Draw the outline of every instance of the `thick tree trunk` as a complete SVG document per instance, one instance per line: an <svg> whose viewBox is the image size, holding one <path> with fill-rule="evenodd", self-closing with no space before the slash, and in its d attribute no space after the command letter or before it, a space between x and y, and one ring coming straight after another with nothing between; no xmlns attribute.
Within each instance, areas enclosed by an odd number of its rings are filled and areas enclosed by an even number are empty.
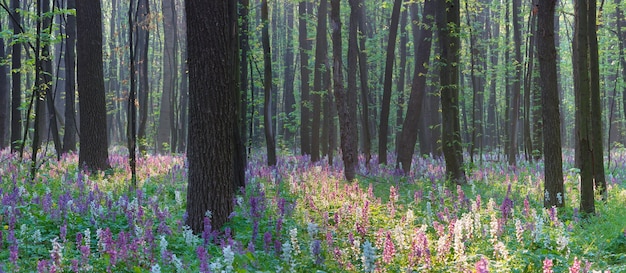
<svg viewBox="0 0 626 273"><path fill-rule="evenodd" d="M97 169L101 170L109 168L108 156L105 95L102 53L102 29L101 6L99 1L76 1L77 21L77 45L77 79L80 104L80 136L79 165L85 165L91 169Z"/></svg>
<svg viewBox="0 0 626 273"><path fill-rule="evenodd" d="M267 164L270 166L276 166L276 154L275 133L274 128L272 108L273 87L272 78L272 65L269 34L269 30L268 11L267 0L262 0L261 13L263 23L262 32L262 41L264 61L264 129L267 148Z"/></svg>
<svg viewBox="0 0 626 273"><path fill-rule="evenodd" d="M301 89L301 100L300 105L301 109L300 132L300 140L301 154L304 155L311 154L311 135L310 112L310 100L309 87L310 89L309 80L310 73L309 66L309 58L308 54L312 47L311 41L308 40L307 25L307 18L310 14L310 8L311 4L306 1L301 1L299 4L299 35L300 57Z"/></svg>
<svg viewBox="0 0 626 273"><path fill-rule="evenodd" d="M554 206L563 207L565 203L561 146L560 127L559 95L557 84L557 54L555 43L554 25L556 0L543 1L538 12L537 50L539 60L540 78L542 94L543 140L545 144L544 153L544 160L545 164L544 171L545 175L544 192L544 208L550 208Z"/></svg>
<svg viewBox="0 0 626 273"><path fill-rule="evenodd" d="M356 135L356 125L356 100L349 99L352 97L356 98L356 94L350 95L344 87L343 82L342 47L341 32L340 9L340 0L331 0L331 13L330 17L331 23L331 32L333 52L333 84L337 107L340 125L340 133L342 156L344 167L344 173L346 180L350 181L356 178L356 169L358 162Z"/></svg>
<svg viewBox="0 0 626 273"><path fill-rule="evenodd" d="M163 91L161 97L161 104L158 125L158 129L156 137L156 145L158 152L165 152L167 146L171 151L175 148L171 143L173 112L172 106L173 96L177 79L176 66L177 68L177 36L176 13L174 0L163 0L162 3L164 43L163 52Z"/></svg>
<svg viewBox="0 0 626 273"><path fill-rule="evenodd" d="M313 85L313 93L310 95L313 103L311 134L312 132L311 143L311 161L316 162L320 160L320 132L321 130L322 96L325 91L322 85L322 79L326 64L328 46L327 37L327 13L328 9L327 0L321 0L318 11L317 35L315 49L315 65Z"/></svg>
<svg viewBox="0 0 626 273"><path fill-rule="evenodd" d="M212 215L211 222L212 228L219 229L224 225L233 209L234 186L232 182L234 177L233 160L236 149L233 134L237 125L235 92L238 92L235 73L238 68L234 66L237 56L233 48L237 48L236 19L236 1L212 1L186 0L185 4L187 16L190 89L189 96L189 142L188 157L189 167L187 199L187 224L198 235L204 230L204 218L208 210ZM215 35L206 35L211 32Z"/></svg>
<svg viewBox="0 0 626 273"><path fill-rule="evenodd" d="M379 164L387 164L387 149L389 126L389 122L390 104L392 87L393 65L395 57L395 47L402 0L395 0L392 12L386 55L383 94L381 109L379 133Z"/></svg>
<svg viewBox="0 0 626 273"><path fill-rule="evenodd" d="M413 25L413 39L416 46L414 50L415 60L415 66L407 110L406 117L403 124L399 142L398 143L397 168L401 168L407 174L409 174L413 155L418 134L418 122L423 112L422 108L426 91L426 79L428 72L428 65L431 51L433 18L436 13L436 5L435 0L427 0L424 5L424 9L422 15L424 27L419 27L419 30L417 24ZM416 14L412 14L412 18L417 18Z"/></svg>
<svg viewBox="0 0 626 273"><path fill-rule="evenodd" d="M462 143L460 131L459 102L459 66L454 64L458 63L459 59L459 54L460 38L458 34L460 23L460 17L459 0L454 0L439 4L438 12L436 17L439 34L439 41L442 65L440 69L441 95L442 127L442 145L444 157L446 164L446 175L448 180L458 184L465 184L466 180L463 166Z"/></svg>

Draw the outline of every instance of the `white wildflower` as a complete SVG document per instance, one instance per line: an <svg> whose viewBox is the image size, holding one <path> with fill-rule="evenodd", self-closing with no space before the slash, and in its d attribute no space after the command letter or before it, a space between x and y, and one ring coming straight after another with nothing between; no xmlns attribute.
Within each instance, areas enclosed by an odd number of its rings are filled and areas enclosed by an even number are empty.
<svg viewBox="0 0 626 273"><path fill-rule="evenodd" d="M176 271L177 273L181 273L184 272L184 268L182 262L176 255L177 254L173 254L172 257L172 263L176 269Z"/></svg>
<svg viewBox="0 0 626 273"><path fill-rule="evenodd" d="M291 242L295 256L300 254L300 250L298 241L297 236L297 228L291 228L289 232Z"/></svg>
<svg viewBox="0 0 626 273"><path fill-rule="evenodd" d="M557 201L558 203L556 204L563 204L563 194L560 192L558 192L557 195Z"/></svg>
<svg viewBox="0 0 626 273"><path fill-rule="evenodd" d="M369 241L366 241L363 245L362 259L363 269L364 272L374 272L376 268L375 262L376 258L376 251L375 249Z"/></svg>
<svg viewBox="0 0 626 273"><path fill-rule="evenodd" d="M160 241L159 245L160 249L160 253L163 257L164 254L167 250L168 243L164 235L160 235Z"/></svg>
<svg viewBox="0 0 626 273"><path fill-rule="evenodd" d="M494 256L499 256L503 259L507 259L507 258L509 254L507 249L503 242L497 242L494 246Z"/></svg>
<svg viewBox="0 0 626 273"><path fill-rule="evenodd" d="M152 266L150 270L150 273L161 273L161 268L159 264L158 263L153 265Z"/></svg>
<svg viewBox="0 0 626 273"><path fill-rule="evenodd" d="M565 250L563 249L567 248L569 242L569 238L565 232L560 232L556 239L557 246L557 250L560 251Z"/></svg>
<svg viewBox="0 0 626 273"><path fill-rule="evenodd" d="M524 229L521 220L516 218L515 221L516 235L516 239L518 243L522 244L523 242L523 235Z"/></svg>
<svg viewBox="0 0 626 273"><path fill-rule="evenodd" d="M40 242L42 241L41 234L40 230L38 229L34 231L31 237L31 239L35 242Z"/></svg>
<svg viewBox="0 0 626 273"><path fill-rule="evenodd" d="M205 217L210 218L212 218L212 212L209 210L208 209L205 213Z"/></svg>
<svg viewBox="0 0 626 273"><path fill-rule="evenodd" d="M175 194L175 201L178 206L182 206L183 205L182 196L180 191L176 191L174 192Z"/></svg>
<svg viewBox="0 0 626 273"><path fill-rule="evenodd" d="M183 225L183 238L184 238L187 245L190 246L195 245L198 240L199 242L199 240L197 236L193 234L193 232L189 226L185 225L184 227Z"/></svg>
<svg viewBox="0 0 626 273"><path fill-rule="evenodd" d="M226 272L234 272L233 264L235 256L235 254L232 250L230 245L222 249L223 253L223 254L225 269Z"/></svg>
<svg viewBox="0 0 626 273"><path fill-rule="evenodd" d="M91 236L90 229L88 228L83 231L85 244L86 246L90 247Z"/></svg>
<svg viewBox="0 0 626 273"><path fill-rule="evenodd" d="M52 250L50 250L50 254L51 262L52 262L51 269L57 269L54 271L61 271L62 267L63 253L63 245L62 245L57 241L59 237L56 237L51 240L52 246Z"/></svg>
<svg viewBox="0 0 626 273"><path fill-rule="evenodd" d="M310 222L307 225L307 231L312 241L314 238L317 234L319 229L317 224Z"/></svg>

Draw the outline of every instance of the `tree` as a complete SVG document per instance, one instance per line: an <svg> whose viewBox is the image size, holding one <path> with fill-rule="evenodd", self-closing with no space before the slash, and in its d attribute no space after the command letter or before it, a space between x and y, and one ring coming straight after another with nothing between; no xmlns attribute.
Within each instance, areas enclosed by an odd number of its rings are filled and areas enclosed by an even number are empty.
<svg viewBox="0 0 626 273"><path fill-rule="evenodd" d="M581 203L580 207L583 212L591 214L595 213L593 178L592 144L590 138L591 125L590 118L590 86L589 63L587 0L576 0L575 11L575 33L572 47L576 64L574 67L575 91L578 100L577 111L579 111L578 118L576 122L578 139L577 143L577 147L580 166L581 194Z"/></svg>
<svg viewBox="0 0 626 273"><path fill-rule="evenodd" d="M273 128L272 97L273 90L272 75L272 67L270 43L269 32L268 9L267 0L263 0L261 7L261 15L263 23L262 32L262 41L264 61L264 127L267 149L267 155L268 165L272 166L276 165L276 154L275 133Z"/></svg>
<svg viewBox="0 0 626 273"><path fill-rule="evenodd" d="M218 229L224 225L233 209L234 186L232 182L235 175L233 166L236 149L233 134L237 125L236 94L238 90L235 73L239 70L236 66L237 30L236 1L216 1L186 0L187 44L189 75L189 91L188 158L189 166L187 200L187 224L197 235L204 230L204 217L208 210L212 213L212 227Z"/></svg>
<svg viewBox="0 0 626 273"><path fill-rule="evenodd" d="M519 16L520 12L521 0L513 0L512 18L513 22L513 41L515 45L514 74L512 94L509 116L510 127L509 134L509 142L508 159L509 165L516 166L518 148L517 139L518 138L517 133L520 108L520 98L521 88L520 77L521 73L519 65L521 62L521 29Z"/></svg>
<svg viewBox="0 0 626 273"><path fill-rule="evenodd" d="M19 150L24 146L21 142L21 137L20 133L22 130L22 114L20 110L21 104L21 48L22 44L17 43L12 44L12 58L11 65L12 71L11 115L11 151L15 152ZM11 24L14 35L21 32L20 27L21 17L17 11L20 7L20 0L11 0L11 5L12 17Z"/></svg>
<svg viewBox="0 0 626 273"><path fill-rule="evenodd" d="M165 152L165 144L170 145L170 151L175 150L175 145L171 143L173 115L172 103L175 86L177 79L177 75L176 71L177 61L176 47L177 43L176 12L174 0L163 0L162 3L164 41L163 54L163 91L161 97L161 103L156 143L157 150L160 152Z"/></svg>
<svg viewBox="0 0 626 273"><path fill-rule="evenodd" d="M300 123L300 146L302 155L311 154L311 135L310 112L310 96L309 92L310 88L309 77L310 77L309 60L308 52L312 49L312 44L310 40L308 40L307 23L307 18L310 13L310 3L306 1L301 1L298 8L299 16L299 37L300 57L301 89L301 100L300 104L301 108Z"/></svg>
<svg viewBox="0 0 626 273"><path fill-rule="evenodd" d="M284 108L286 119L290 122L288 126L284 126L284 135L285 139L290 140L294 138L293 123L294 119L293 117L295 109L294 81L295 77L294 48L294 42L291 38L294 24L293 7L293 3L286 3L285 9L286 19L286 32L288 36L286 42L284 58L284 76L285 76L283 88L284 92Z"/></svg>
<svg viewBox="0 0 626 273"><path fill-rule="evenodd" d="M359 25L359 31L362 35L359 35L359 58L358 56L360 80L361 89L360 87L361 113L362 120L361 127L362 149L365 159L365 165L369 170L371 157L371 144L372 134L370 124L369 94L368 65L368 54L366 48L366 43L368 31L366 25L366 18L365 5L363 4L363 0L357 0L356 7L358 13L354 16L358 16L356 19Z"/></svg>
<svg viewBox="0 0 626 273"><path fill-rule="evenodd" d="M139 141L139 149L141 152L145 152L147 148L147 130L149 98L149 93L148 60L149 38L150 13L148 0L138 0L138 3L135 17L136 19L134 28L137 35L137 45L135 49L135 53L139 84L138 89L139 121L137 136L137 140Z"/></svg>
<svg viewBox="0 0 626 273"><path fill-rule="evenodd" d="M432 40L431 41L433 20L436 12L436 5L435 0L427 0L425 2L422 16L423 26L419 27L413 24L413 37L416 45L415 50L415 66L407 110L406 117L403 124L398 144L397 167L402 169L407 175L410 171L411 165L418 133L418 121L421 115L423 102L426 91L426 77L428 73L428 63L430 56ZM417 14L411 14L414 19Z"/></svg>
<svg viewBox="0 0 626 273"><path fill-rule="evenodd" d="M556 54L554 27L556 0L544 1L538 8L537 23L538 29L537 50L539 61L540 79L542 94L542 106L544 153L544 195L544 208L550 208L554 206L560 207L564 206L564 193L561 146L560 126L559 95L557 85L558 79L557 68L557 52Z"/></svg>
<svg viewBox="0 0 626 273"><path fill-rule="evenodd" d="M342 43L341 38L340 0L331 0L331 34L333 53L333 85L340 125L340 136L343 164L344 162L344 173L346 180L350 181L356 178L356 167L358 162L356 136L357 133L356 128L356 101L350 97L356 98L356 94L349 94L343 85Z"/></svg>
<svg viewBox="0 0 626 273"><path fill-rule="evenodd" d="M10 92L8 82L7 72L6 65L1 65L0 68L0 151L7 146L6 137L8 132L9 108L9 94ZM4 60L6 57L5 50L5 43L3 38L0 38L0 59ZM0 29L2 29L1 23L0 25Z"/></svg>
<svg viewBox="0 0 626 273"><path fill-rule="evenodd" d="M436 19L439 37L439 47L441 51L441 65L440 72L441 94L442 128L442 148L446 165L446 173L447 179L458 184L462 184L466 183L465 174L463 168L463 159L461 143L459 112L459 65L458 67L460 40L459 36L460 16L459 0L448 0L439 2Z"/></svg>
<svg viewBox="0 0 626 273"><path fill-rule="evenodd" d="M66 77L65 92L65 132L63 138L63 146L62 153L65 153L76 150L76 136L77 130L75 114L76 70L75 71L76 61L75 53L76 45L76 16L69 14L67 18L65 30L66 30L66 37L65 41L66 45L65 54L65 73ZM76 0L67 0L67 9L74 9L76 5Z"/></svg>
<svg viewBox="0 0 626 273"><path fill-rule="evenodd" d="M312 114L311 139L311 161L316 162L320 160L320 140L321 118L322 109L321 108L323 88L322 79L325 68L326 69L325 65L327 57L327 12L328 8L327 4L327 0L321 0L318 10L318 15L317 34L315 50L315 56L313 88L313 93L311 94L313 107Z"/></svg>
<svg viewBox="0 0 626 273"><path fill-rule="evenodd" d="M384 87L381 110L379 134L379 164L387 164L387 148L390 106L392 83L393 65L395 57L395 47L402 0L395 0L392 12L386 56L384 80Z"/></svg>
<svg viewBox="0 0 626 273"><path fill-rule="evenodd" d="M80 138L79 163L91 169L103 170L109 168L108 157L108 149L105 96L102 54L102 30L101 5L99 1L76 1L76 13L77 33L77 78L80 112Z"/></svg>

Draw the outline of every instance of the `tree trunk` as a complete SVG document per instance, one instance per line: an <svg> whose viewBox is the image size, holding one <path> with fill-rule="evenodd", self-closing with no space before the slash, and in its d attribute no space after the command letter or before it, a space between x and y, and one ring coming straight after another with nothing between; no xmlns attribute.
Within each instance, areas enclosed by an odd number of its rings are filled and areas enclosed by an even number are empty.
<svg viewBox="0 0 626 273"><path fill-rule="evenodd" d="M390 104L392 87L393 65L395 57L395 48L400 12L402 4L402 0L395 0L392 12L386 55L383 94L381 109L379 133L379 164L387 164L387 151Z"/></svg>
<svg viewBox="0 0 626 273"><path fill-rule="evenodd" d="M50 41L46 40L42 50L42 59L41 63L42 67L42 71L41 80L44 85L41 86L47 86L47 90L42 90L45 94L46 98L48 117L47 123L49 127L49 132L41 132L47 135L52 135L54 145L57 156L57 160L59 161L62 147L57 120L57 113L55 103L56 91L51 88L53 86L52 79L52 74L53 74L50 50ZM42 33L45 32L50 36L52 31L51 27L52 23L52 18L44 18L42 26ZM46 14L50 12L50 0L41 1L42 7L42 13Z"/></svg>
<svg viewBox="0 0 626 273"><path fill-rule="evenodd" d="M294 81L295 77L294 68L295 70L294 57L294 44L292 39L290 39L292 34L294 25L293 10L293 3L285 3L286 23L286 36L287 34L284 58L284 83L283 87L284 91L284 108L286 125L283 125L283 134L285 139L290 141L294 138L295 132L295 126L296 122L294 117L295 109Z"/></svg>
<svg viewBox="0 0 626 273"><path fill-rule="evenodd" d="M102 29L101 6L99 1L76 1L76 13L77 33L77 79L80 104L80 136L79 165L85 165L91 169L103 170L109 168L108 155L108 147L106 121L106 109L102 52Z"/></svg>
<svg viewBox="0 0 626 273"><path fill-rule="evenodd" d="M12 71L11 115L11 152L15 152L19 150L22 145L21 143L22 119L22 114L20 110L21 104L21 44L15 42L12 47L11 67ZM13 19L11 22L13 33L20 33L20 29L21 17L17 11L20 7L20 0L11 0L11 7Z"/></svg>
<svg viewBox="0 0 626 273"><path fill-rule="evenodd" d="M262 32L262 41L264 61L264 127L267 149L267 162L269 166L275 166L277 161L276 156L276 151L275 136L273 127L272 100L273 87L272 78L272 70L271 55L269 33L268 11L267 0L262 0L261 13L263 23Z"/></svg>
<svg viewBox="0 0 626 273"><path fill-rule="evenodd" d="M172 101L177 79L176 67L177 65L177 40L176 13L174 0L163 0L162 3L164 43L163 52L163 91L161 97L161 102L156 141L156 145L158 152L165 152L168 146L171 152L174 147L171 144L171 128L173 117Z"/></svg>
<svg viewBox="0 0 626 273"><path fill-rule="evenodd" d="M539 60L540 78L542 94L543 140L545 145L544 152L544 171L545 175L544 192L544 208L550 208L554 206L563 207L565 203L564 187L563 182L562 157L560 131L559 95L557 84L558 75L557 72L557 54L555 43L554 25L556 0L544 1L538 9L537 51Z"/></svg>
<svg viewBox="0 0 626 273"><path fill-rule="evenodd" d="M395 151L397 156L399 154L400 138L402 128L404 111L405 107L405 83L407 51L408 35L406 30L408 18L408 13L407 9L401 10L400 21L400 32L399 51L400 57L399 72L397 86L398 93L397 97L396 118L395 130L394 131L396 136L395 143Z"/></svg>
<svg viewBox="0 0 626 273"><path fill-rule="evenodd" d="M423 18L422 24L426 27L418 27L417 23L413 25L413 38L415 46L414 50L415 60L415 66L406 116L402 128L398 145L397 168L402 168L405 174L409 174L418 133L418 122L422 114L422 108L426 91L426 79L428 72L428 65L431 51L433 19L436 13L436 0L427 0L424 5L424 9L421 18ZM417 18L417 14L412 14L412 18Z"/></svg>
<svg viewBox="0 0 626 273"><path fill-rule="evenodd" d="M531 130L531 121L538 117L535 115L537 108L540 112L540 106L536 106L534 99L536 96L533 88L533 79L535 44L534 40L536 35L536 19L535 21L536 16L534 12L531 12L528 23L529 33L529 37L527 38L526 55L526 72L524 76L524 125L523 135L524 139L524 147L526 159L531 162L533 158L533 151L535 148L533 144L537 139L533 133L538 130L537 126L533 126ZM533 100L531 105L531 92L532 93Z"/></svg>
<svg viewBox="0 0 626 273"><path fill-rule="evenodd" d="M9 113L10 110L9 105L9 94L10 92L6 66L4 64L0 66L0 150L4 149L7 145L7 138L9 118L10 114ZM5 48L5 44L4 39L0 38L0 59L4 60L6 57ZM0 24L0 30L2 27Z"/></svg>
<svg viewBox="0 0 626 273"><path fill-rule="evenodd" d="M327 11L328 9L327 0L321 0L318 10L318 14L317 35L315 49L315 65L313 85L313 93L311 94L313 106L312 117L312 127L311 131L312 135L311 140L311 161L316 162L320 160L320 140L321 122L322 108L321 104L322 100L322 96L326 92L323 90L322 81L323 73L326 68L327 50L328 45L327 38Z"/></svg>
<svg viewBox="0 0 626 273"><path fill-rule="evenodd" d="M513 17L513 38L515 46L514 73L512 93L512 99L510 107L510 131L509 135L510 139L508 155L508 161L509 165L516 166L518 147L517 141L518 137L518 126L520 107L520 98L521 88L520 77L521 73L519 65L521 62L521 24L519 16L520 12L521 0L513 0L512 19Z"/></svg>
<svg viewBox="0 0 626 273"><path fill-rule="evenodd" d="M300 133L300 140L301 154L304 155L311 154L311 135L310 112L309 78L310 74L309 65L309 58L308 54L312 47L312 43L308 40L307 25L307 18L310 14L310 6L311 4L306 1L301 1L299 4L299 36L300 56L301 88L301 100L300 104L301 108Z"/></svg>
<svg viewBox="0 0 626 273"><path fill-rule="evenodd" d="M149 87L148 64L149 32L150 21L148 0L138 0L135 30L136 35L137 46L135 49L137 53L135 54L139 83L138 90L139 122L137 135L137 139L139 143L139 149L142 153L146 152L148 142L147 135L147 129L149 102L149 95L150 91Z"/></svg>
<svg viewBox="0 0 626 273"><path fill-rule="evenodd" d="M576 0L575 11L575 35L573 47L573 54L577 64L574 67L575 91L578 101L577 108L579 112L577 123L576 121L578 140L577 147L580 165L581 187L581 210L586 213L591 214L595 213L593 175L593 170L592 143L590 139L591 126L590 91L588 32L587 0Z"/></svg>
<svg viewBox="0 0 626 273"><path fill-rule="evenodd" d="M472 90L472 121L470 129L471 139L469 143L468 150L470 158L470 162L474 164L474 153L480 149L481 149L481 135L483 134L482 129L482 104L480 103L483 92L479 82L478 74L476 76L477 62L477 55L484 56L476 46L476 34L472 25L472 17L470 14L466 14L466 20L469 27L469 40L470 62L470 79ZM465 3L465 9L469 10L468 0Z"/></svg>
<svg viewBox="0 0 626 273"><path fill-rule="evenodd" d="M358 58L359 62L360 88L361 112L362 121L361 126L362 151L365 158L365 166L369 171L371 156L371 146L372 136L370 124L370 109L369 105L370 101L369 99L370 95L369 89L368 70L368 59L366 47L366 42L368 31L366 25L366 18L365 5L363 4L363 0L357 0L357 14L356 14L361 34L359 38L359 54Z"/></svg>
<svg viewBox="0 0 626 273"><path fill-rule="evenodd" d="M340 135L342 155L344 166L344 173L346 180L350 181L355 179L356 175L356 169L358 162L356 135L357 134L356 127L356 100L350 100L351 97L356 98L356 94L351 94L344 88L343 81L342 49L340 11L340 0L331 0L331 13L330 17L331 23L331 33L333 52L333 81L334 93L336 100L340 126Z"/></svg>
<svg viewBox="0 0 626 273"><path fill-rule="evenodd" d="M592 134L589 136L592 143L593 176L595 182L595 186L604 201L607 197L604 163L602 113L602 108L600 96L600 83L599 60L596 17L596 0L587 0L587 24L589 51L590 94L590 112L591 130Z"/></svg>
<svg viewBox="0 0 626 273"><path fill-rule="evenodd" d="M187 223L196 235L204 230L204 218L208 210L212 213L211 224L213 229L219 229L224 225L233 209L234 186L232 182L234 177L233 160L236 150L233 134L237 125L235 93L238 91L234 72L239 70L235 66L237 55L233 54L237 45L236 19L236 1L213 1L185 0L187 19L188 35L189 95L189 142L188 157L189 167L187 199ZM215 35L206 35L211 32Z"/></svg>
<svg viewBox="0 0 626 273"><path fill-rule="evenodd" d="M459 66L452 64L457 64L459 60L459 56L460 38L458 34L460 23L460 17L459 0L453 0L443 3L439 3L438 13L436 17L439 34L439 42L441 53L441 59L442 65L440 69L441 97L442 125L442 146L446 167L446 175L448 180L458 184L465 184L466 180L463 167L462 142L460 132L459 107Z"/></svg>
<svg viewBox="0 0 626 273"><path fill-rule="evenodd" d="M75 102L76 82L76 60L75 56L76 44L76 16L72 15L67 15L65 31L66 37L65 41L66 45L64 58L65 64L65 73L66 77L65 90L65 130L63 138L63 146L62 153L66 153L76 150L76 137L77 131ZM74 9L76 5L76 0L67 0L67 9Z"/></svg>

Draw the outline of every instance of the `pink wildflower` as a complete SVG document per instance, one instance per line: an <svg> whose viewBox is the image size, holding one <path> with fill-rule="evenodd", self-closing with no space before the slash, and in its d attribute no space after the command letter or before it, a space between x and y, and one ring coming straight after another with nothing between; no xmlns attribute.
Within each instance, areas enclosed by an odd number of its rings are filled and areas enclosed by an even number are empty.
<svg viewBox="0 0 626 273"><path fill-rule="evenodd" d="M487 273L489 272L488 267L488 262L486 258L484 257L483 257L478 261L477 261L475 265L476 273Z"/></svg>
<svg viewBox="0 0 626 273"><path fill-rule="evenodd" d="M387 232L386 238L383 251L383 261L387 264L391 262L395 253L395 247L391 238L391 236L390 232Z"/></svg>
<svg viewBox="0 0 626 273"><path fill-rule="evenodd" d="M581 266L580 261L576 256L572 265L569 269L569 272L572 273L577 273L581 272L580 269Z"/></svg>
<svg viewBox="0 0 626 273"><path fill-rule="evenodd" d="M543 262L543 273L553 273L552 269L553 263L551 259L546 258Z"/></svg>

